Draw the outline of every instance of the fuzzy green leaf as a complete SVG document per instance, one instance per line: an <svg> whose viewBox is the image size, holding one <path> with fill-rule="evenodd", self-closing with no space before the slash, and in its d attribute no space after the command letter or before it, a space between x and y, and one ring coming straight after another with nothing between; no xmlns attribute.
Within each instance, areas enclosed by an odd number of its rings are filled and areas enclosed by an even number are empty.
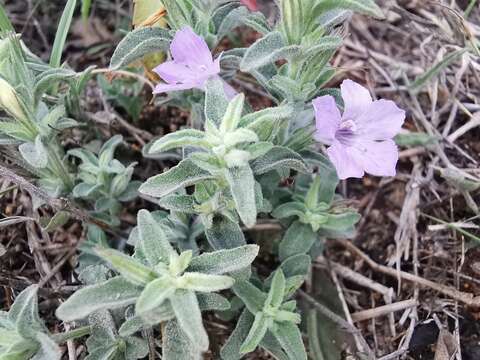
<svg viewBox="0 0 480 360"><path fill-rule="evenodd" d="M236 129L241 118L242 113L245 99L245 96L242 92L233 98L229 103L220 125L220 132L224 133L232 131Z"/></svg>
<svg viewBox="0 0 480 360"><path fill-rule="evenodd" d="M154 266L161 262L167 263L171 256L177 256L177 253L168 240L164 230L153 217L151 213L146 210L139 210L137 218L140 241L139 245L151 266Z"/></svg>
<svg viewBox="0 0 480 360"><path fill-rule="evenodd" d="M268 330L268 329L271 324L271 321L264 313L260 312L255 315L255 319L247 337L241 347L240 350L241 353L244 354L254 351L260 343Z"/></svg>
<svg viewBox="0 0 480 360"><path fill-rule="evenodd" d="M272 328L272 332L275 337L289 357L290 359L301 360L307 360L307 356L303 342L301 333L298 327L294 323L290 322L282 322L276 324L276 326Z"/></svg>
<svg viewBox="0 0 480 360"><path fill-rule="evenodd" d="M290 169L305 173L308 173L309 171L306 165L301 156L297 153L287 148L279 146L274 146L268 153L252 162L252 168L255 174L261 175L273 170Z"/></svg>
<svg viewBox="0 0 480 360"><path fill-rule="evenodd" d="M299 254L303 254L308 252L318 237L316 233L312 229L310 225L304 224L296 220L288 229L283 237L279 247L279 253L280 259L284 260L291 256Z"/></svg>
<svg viewBox="0 0 480 360"><path fill-rule="evenodd" d="M168 277L163 277L156 279L147 284L145 288L142 292L136 303L135 309L137 314L146 314L150 311L158 307L175 292L175 288Z"/></svg>
<svg viewBox="0 0 480 360"><path fill-rule="evenodd" d="M182 283L181 287L184 289L191 290L199 292L214 292L224 290L230 288L234 283L234 279L228 276L220 275L215 275L205 274L194 272L186 272L181 278Z"/></svg>
<svg viewBox="0 0 480 360"><path fill-rule="evenodd" d="M112 249L97 249L96 252L100 257L106 261L128 281L136 285L145 285L157 278L157 274L152 270L133 258L119 251Z"/></svg>
<svg viewBox="0 0 480 360"><path fill-rule="evenodd" d="M107 309L111 310L133 304L141 293L141 288L134 286L128 281L121 277L116 277L102 283L81 289L76 292L64 303L60 305L56 312L56 316L63 321L71 321L84 318L88 315L98 310Z"/></svg>
<svg viewBox="0 0 480 360"><path fill-rule="evenodd" d="M171 193L179 189L187 187L204 180L212 179L213 177L210 173L198 167L190 159L185 159L173 168L162 174L151 177L144 183L140 186L139 191L144 194L155 197L162 197Z"/></svg>
<svg viewBox="0 0 480 360"><path fill-rule="evenodd" d="M117 69L126 66L148 54L164 50L168 50L169 45L172 38L168 30L157 27L147 27L145 28L140 28L129 33L127 35L118 45L111 59L110 66L111 69Z"/></svg>
<svg viewBox="0 0 480 360"><path fill-rule="evenodd" d="M232 168L225 171L225 176L230 188L235 204L237 211L244 224L248 227L252 227L255 225L257 217L257 212L255 198L255 182L250 165L238 168Z"/></svg>
<svg viewBox="0 0 480 360"><path fill-rule="evenodd" d="M188 271L194 271L209 274L223 274L242 269L250 265L256 257L260 248L255 245L246 245L244 246L232 249L221 250L203 254L193 258L188 268Z"/></svg>
<svg viewBox="0 0 480 360"><path fill-rule="evenodd" d="M225 96L224 84L222 80L217 78L214 78L207 81L205 88L205 118L210 121L217 126L219 126L224 116L228 106L229 102L226 95Z"/></svg>
<svg viewBox="0 0 480 360"><path fill-rule="evenodd" d="M246 241L243 233L238 223L232 221L226 217L222 215L218 215L214 217L212 225L210 228L205 229L205 234L210 245L216 250L229 249L240 247L246 244Z"/></svg>
<svg viewBox="0 0 480 360"><path fill-rule="evenodd" d="M328 11L336 9L349 10L355 11L381 19L385 16L380 8L375 2L375 0L320 0L314 8L313 13L315 17L319 16Z"/></svg>
<svg viewBox="0 0 480 360"><path fill-rule="evenodd" d="M197 345L201 351L206 351L209 346L209 339L203 324L201 313L196 295L193 291L183 290L177 290L170 300L171 305L176 316L178 322L180 326L192 343Z"/></svg>
<svg viewBox="0 0 480 360"><path fill-rule="evenodd" d="M153 143L149 148L149 154L164 152L172 149L181 147L190 146L207 147L208 143L204 139L204 133L201 131L193 129L186 129L173 132L168 134L153 142Z"/></svg>
<svg viewBox="0 0 480 360"><path fill-rule="evenodd" d="M240 67L241 71L248 72L254 70L266 65L273 63L278 60L291 58L293 56L299 55L301 51L301 47L296 45L286 46L283 36L280 32L275 31L268 34L251 45L246 52L244 57L241 62Z"/></svg>
<svg viewBox="0 0 480 360"><path fill-rule="evenodd" d="M255 314L262 311L265 303L267 300L267 294L263 293L260 289L253 285L249 282L245 281L236 282L233 288L234 293L243 301L249 311L253 314Z"/></svg>

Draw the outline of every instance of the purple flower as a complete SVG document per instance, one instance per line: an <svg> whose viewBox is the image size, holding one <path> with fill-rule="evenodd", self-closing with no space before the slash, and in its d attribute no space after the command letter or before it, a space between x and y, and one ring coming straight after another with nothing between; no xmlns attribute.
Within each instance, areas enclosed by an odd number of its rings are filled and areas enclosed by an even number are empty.
<svg viewBox="0 0 480 360"><path fill-rule="evenodd" d="M400 131L405 119L405 112L398 107L393 101L385 100L373 101L367 89L350 80L345 80L341 86L341 93L346 107L342 116L332 96L322 96L313 100L316 119L316 126L315 139L330 146L327 150L328 157L334 165L341 180L351 177L360 178L366 173L377 176L395 176L398 157L398 150L393 138Z"/></svg>
<svg viewBox="0 0 480 360"><path fill-rule="evenodd" d="M184 27L176 33L174 38L170 46L170 49L173 60L164 62L153 70L166 82L157 85L153 93L158 93L191 89L195 88L203 90L207 80L213 77L219 77L220 69L220 57L214 60L207 44L203 38L199 36L189 27ZM225 89L229 96L231 91L235 92L235 90L225 83Z"/></svg>

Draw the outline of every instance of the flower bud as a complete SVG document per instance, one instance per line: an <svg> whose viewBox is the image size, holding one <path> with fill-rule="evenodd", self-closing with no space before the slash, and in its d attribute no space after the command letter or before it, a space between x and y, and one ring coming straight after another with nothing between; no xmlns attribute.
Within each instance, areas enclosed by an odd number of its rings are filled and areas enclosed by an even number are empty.
<svg viewBox="0 0 480 360"><path fill-rule="evenodd" d="M4 109L7 112L12 116L17 119L26 119L25 114L18 100L17 94L15 90L8 82L1 78L0 79L0 108Z"/></svg>

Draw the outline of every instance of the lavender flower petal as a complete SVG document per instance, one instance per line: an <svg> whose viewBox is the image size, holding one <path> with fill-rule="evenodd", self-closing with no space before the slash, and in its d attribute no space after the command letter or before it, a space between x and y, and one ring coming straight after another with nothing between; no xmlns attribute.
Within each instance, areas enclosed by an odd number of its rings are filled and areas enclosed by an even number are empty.
<svg viewBox="0 0 480 360"><path fill-rule="evenodd" d="M351 80L344 80L341 85L341 89L342 97L344 101L345 105L345 110L343 116L344 119L352 119L356 118L364 113L368 109L372 102L371 95L367 89Z"/></svg>
<svg viewBox="0 0 480 360"><path fill-rule="evenodd" d="M387 100L379 100L373 102L369 107L356 121L360 132L365 136L375 140L385 140L393 138L395 135L399 133L405 118L405 111L399 108L393 101Z"/></svg>
<svg viewBox="0 0 480 360"><path fill-rule="evenodd" d="M317 98L313 100L313 106L315 111L316 121L316 130L314 136L316 140L328 145L332 144L335 138L335 134L341 122L341 115L334 98L329 95Z"/></svg>

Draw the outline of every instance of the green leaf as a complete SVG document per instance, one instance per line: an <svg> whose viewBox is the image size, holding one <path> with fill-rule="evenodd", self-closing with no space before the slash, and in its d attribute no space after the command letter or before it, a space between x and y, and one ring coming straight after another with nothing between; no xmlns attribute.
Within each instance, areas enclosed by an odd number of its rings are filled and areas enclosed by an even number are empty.
<svg viewBox="0 0 480 360"><path fill-rule="evenodd" d="M381 19L384 18L384 14L380 8L375 2L374 0L320 0L314 8L313 11L314 16L317 17L328 11L336 9L349 10L355 11Z"/></svg>
<svg viewBox="0 0 480 360"><path fill-rule="evenodd" d="M123 137L120 135L116 135L112 137L109 140L103 144L99 152L99 164L101 167L105 167L105 168L111 165L112 160L114 160L114 153L116 149L123 141Z"/></svg>
<svg viewBox="0 0 480 360"><path fill-rule="evenodd" d="M205 229L205 234L209 243L215 250L230 249L240 247L246 244L246 241L243 233L238 223L234 222L228 218L222 215L216 215L213 220L212 225L210 228Z"/></svg>
<svg viewBox="0 0 480 360"><path fill-rule="evenodd" d="M253 314L255 314L262 311L265 303L267 300L267 295L255 286L249 282L245 281L239 281L234 284L233 289L234 293L242 300L249 311Z"/></svg>
<svg viewBox="0 0 480 360"><path fill-rule="evenodd" d="M72 20L76 5L76 0L68 0L63 12L59 23L57 27L56 34L52 50L49 64L53 67L60 67L62 54L64 47L68 34Z"/></svg>
<svg viewBox="0 0 480 360"><path fill-rule="evenodd" d="M276 326L272 328L272 332L275 337L289 357L290 359L301 360L307 360L307 356L303 342L301 333L298 327L294 323L290 322L283 322L279 323L276 323Z"/></svg>
<svg viewBox="0 0 480 360"><path fill-rule="evenodd" d="M282 304L285 292L286 286L286 280L282 270L280 269L275 272L273 277L271 285L266 302L269 305L274 308L278 308Z"/></svg>
<svg viewBox="0 0 480 360"><path fill-rule="evenodd" d="M193 343L181 327L178 321L168 321L165 327L165 336L162 336L163 343L162 344L162 360L199 360L203 359L202 352L197 346L197 344Z"/></svg>
<svg viewBox="0 0 480 360"><path fill-rule="evenodd" d="M191 290L199 292L214 292L224 290L230 288L234 283L234 279L228 276L220 275L215 275L205 274L194 272L187 272L178 280L181 280L181 288L188 290Z"/></svg>
<svg viewBox="0 0 480 360"><path fill-rule="evenodd" d="M253 172L258 175L264 174L272 170L291 169L295 170L299 172L308 173L309 171L306 165L301 156L297 153L287 148L279 146L274 146L268 153L252 162L252 166Z"/></svg>
<svg viewBox="0 0 480 360"><path fill-rule="evenodd" d="M322 230L326 230L334 232L341 232L349 230L355 224L360 220L361 216L356 212L349 211L344 213L338 214L329 214L327 223L323 224L321 227Z"/></svg>
<svg viewBox="0 0 480 360"><path fill-rule="evenodd" d="M35 355L30 360L60 360L62 356L62 352L57 344L47 335L43 333L37 333L36 339L40 345L40 348Z"/></svg>
<svg viewBox="0 0 480 360"><path fill-rule="evenodd" d="M204 351L208 350L209 342L208 336L204 327L198 301L194 292L186 290L177 290L174 295L170 298L170 302L178 322L180 326L192 343L197 345L200 351Z"/></svg>
<svg viewBox="0 0 480 360"><path fill-rule="evenodd" d="M221 123L223 118L227 110L229 103L228 99L225 93L224 84L222 80L217 78L213 78L208 80L205 87L205 118L210 121L218 127Z"/></svg>
<svg viewBox="0 0 480 360"><path fill-rule="evenodd" d="M173 194L164 197L157 202L159 206L168 210L190 214L194 214L197 213L196 206L197 205L194 197L190 195L181 195Z"/></svg>
<svg viewBox="0 0 480 360"><path fill-rule="evenodd" d="M255 315L255 319L247 337L240 348L240 353L245 354L254 351L257 347L265 335L268 329L271 324L271 320L265 316L263 312L260 312Z"/></svg>
<svg viewBox="0 0 480 360"><path fill-rule="evenodd" d="M164 152L176 148L188 146L208 147L208 142L204 141L205 134L201 131L193 129L184 129L168 134L153 142L153 144L149 148L149 154Z"/></svg>
<svg viewBox="0 0 480 360"><path fill-rule="evenodd" d="M236 28L240 26L246 25L252 28L262 34L266 34L270 31L269 26L263 14L259 12L253 12L249 11L246 7L239 7L229 12L226 16L224 16L218 28L217 35L219 39L220 39L229 34Z"/></svg>
<svg viewBox="0 0 480 360"><path fill-rule="evenodd" d="M188 271L202 272L208 274L223 274L242 269L250 265L254 260L258 254L260 248L256 245L246 245L236 248L217 251L203 254L193 258L188 268Z"/></svg>
<svg viewBox="0 0 480 360"><path fill-rule="evenodd" d="M261 347L263 348L276 359L279 360L291 360L282 349L280 344L276 339L271 333L272 332L267 332L267 333L262 340L260 344Z"/></svg>
<svg viewBox="0 0 480 360"><path fill-rule="evenodd" d="M261 38L248 48L241 62L240 67L241 71L248 72L283 59L288 59L294 56L299 55L301 51L301 47L296 45L286 46L283 36L280 32L274 31Z"/></svg>
<svg viewBox="0 0 480 360"><path fill-rule="evenodd" d="M149 27L145 28L140 28L129 33L126 36L118 45L111 59L110 68L115 70L128 65L148 54L164 50L168 50L169 45L172 38L168 30L157 27Z"/></svg>
<svg viewBox="0 0 480 360"><path fill-rule="evenodd" d="M285 234L279 246L279 253L280 259L284 260L291 256L299 254L304 254L308 252L318 237L316 233L312 229L310 225L304 224L296 220L288 229Z"/></svg>
<svg viewBox="0 0 480 360"><path fill-rule="evenodd" d="M139 210L137 218L139 235L140 237L140 247L143 251L147 259L151 266L155 266L160 262L168 263L171 256L177 257L178 255L168 240L163 229L153 217L151 213L146 210Z"/></svg>
<svg viewBox="0 0 480 360"><path fill-rule="evenodd" d="M244 93L240 93L233 98L229 103L220 125L220 130L222 133L231 132L237 128L241 117L244 105L245 97Z"/></svg>
<svg viewBox="0 0 480 360"><path fill-rule="evenodd" d="M279 130L281 125L293 115L293 107L289 104L283 105L258 111L247 115L242 118L239 127L246 127L256 133L260 141L271 141L275 137Z"/></svg>
<svg viewBox="0 0 480 360"><path fill-rule="evenodd" d="M40 169L45 168L48 164L48 155L47 150L45 146L42 141L40 136L35 137L35 143L24 143L19 146L19 150L22 156L28 164L35 168Z"/></svg>
<svg viewBox="0 0 480 360"><path fill-rule="evenodd" d="M222 348L220 353L223 360L238 360L242 358L242 354L240 353L240 349L242 345L247 337L249 333L254 321L254 317L246 308L241 314L238 320L235 328L231 334L227 341Z"/></svg>
<svg viewBox="0 0 480 360"><path fill-rule="evenodd" d="M83 288L77 291L64 303L60 305L56 312L56 316L63 321L71 321L84 318L88 315L98 310L107 309L111 310L133 304L141 294L141 288L134 286L128 281L121 277L116 277L96 285Z"/></svg>
<svg viewBox="0 0 480 360"><path fill-rule="evenodd" d="M171 193L179 189L187 187L204 180L212 179L213 177L211 174L195 165L190 159L184 159L177 166L162 174L149 178L145 183L140 186L139 191L144 194L155 197L162 197Z"/></svg>
<svg viewBox="0 0 480 360"><path fill-rule="evenodd" d="M255 182L252 170L249 165L237 168L231 168L225 171L225 176L235 203L236 209L245 226L252 227L255 225L257 217L257 212L255 198Z"/></svg>
<svg viewBox="0 0 480 360"><path fill-rule="evenodd" d="M438 138L422 132L411 132L409 133L405 133L399 134L395 137L395 141L397 145L403 147L407 147L426 146L434 144L438 142Z"/></svg>
<svg viewBox="0 0 480 360"><path fill-rule="evenodd" d="M85 22L87 22L90 14L91 4L92 4L92 0L82 0L81 12L82 20Z"/></svg>
<svg viewBox="0 0 480 360"><path fill-rule="evenodd" d="M145 288L142 292L136 303L135 309L137 314L146 314L150 311L158 307L175 292L175 288L168 277L163 277L156 279L147 284Z"/></svg>
<svg viewBox="0 0 480 360"><path fill-rule="evenodd" d="M284 0L280 2L281 16L282 21L281 23L281 27L289 44L299 44L301 40L304 30L305 23L307 23L311 14L303 14L308 11L309 6L305 4L307 6L302 6L305 1L301 0Z"/></svg>
<svg viewBox="0 0 480 360"><path fill-rule="evenodd" d="M35 103L38 103L46 91L53 85L59 82L71 79L77 76L77 73L69 69L61 68L56 68L50 69L42 73L37 77L35 85L34 92Z"/></svg>
<svg viewBox="0 0 480 360"><path fill-rule="evenodd" d="M64 211L59 211L53 216L43 228L44 231L49 232L53 231L61 227L67 223L70 218L70 214L68 212Z"/></svg>
<svg viewBox="0 0 480 360"><path fill-rule="evenodd" d="M423 74L418 77L409 87L412 91L417 92L431 80L435 77L442 71L468 51L467 49L461 49L452 52L445 56L442 60L437 63L430 69Z"/></svg>
<svg viewBox="0 0 480 360"><path fill-rule="evenodd" d="M303 254L299 254L290 257L283 261L280 267L287 278L295 276L306 276L310 269L311 263L311 259L309 255Z"/></svg>
<svg viewBox="0 0 480 360"><path fill-rule="evenodd" d="M37 296L38 286L30 286L19 294L14 304L15 308L12 308L9 314L10 321L15 323L17 333L23 338L31 340L35 339L38 332L46 332L46 329L43 323L39 317L38 308L38 301Z"/></svg>
<svg viewBox="0 0 480 360"><path fill-rule="evenodd" d="M10 21L8 16L3 5L1 3L0 5L0 31L3 32L14 32L15 30L11 22Z"/></svg>
<svg viewBox="0 0 480 360"><path fill-rule="evenodd" d="M283 219L294 216L301 218L307 211L305 204L298 202L288 202L283 204L282 204L276 208L275 209L272 213L272 216L277 219Z"/></svg>
<svg viewBox="0 0 480 360"><path fill-rule="evenodd" d="M140 262L121 252L113 249L97 249L96 252L100 257L106 261L128 281L136 285L145 285L156 279L158 275L154 271L142 264Z"/></svg>

